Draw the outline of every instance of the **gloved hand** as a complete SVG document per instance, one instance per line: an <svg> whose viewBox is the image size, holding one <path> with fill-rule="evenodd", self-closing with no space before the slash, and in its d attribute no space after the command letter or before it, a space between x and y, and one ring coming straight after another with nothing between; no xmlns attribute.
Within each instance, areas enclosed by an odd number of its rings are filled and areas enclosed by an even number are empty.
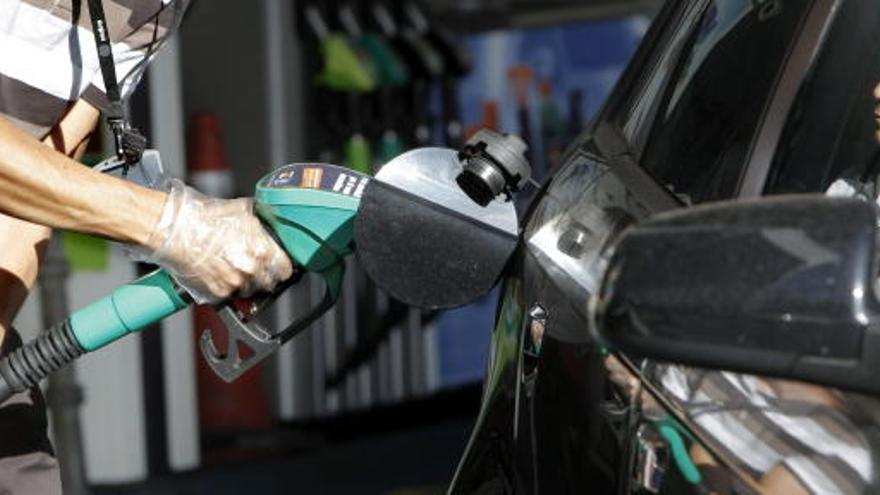
<svg viewBox="0 0 880 495"><path fill-rule="evenodd" d="M244 297L259 289L270 290L278 283L291 277L293 268L290 258L268 233L254 213L252 200L247 198L227 200L208 197L176 180L172 180L168 197L161 216L146 246L150 251L144 260L162 266L187 290L198 304L218 302L236 292Z"/></svg>

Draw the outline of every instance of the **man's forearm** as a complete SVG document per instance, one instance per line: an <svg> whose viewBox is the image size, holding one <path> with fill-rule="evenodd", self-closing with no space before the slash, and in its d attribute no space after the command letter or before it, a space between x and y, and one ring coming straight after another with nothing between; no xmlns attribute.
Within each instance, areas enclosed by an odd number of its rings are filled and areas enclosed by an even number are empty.
<svg viewBox="0 0 880 495"><path fill-rule="evenodd" d="M198 301L215 302L228 297L238 291L269 290L292 275L292 262L287 254L265 230L248 199L224 200L209 198L181 184L174 187L170 195L140 187L90 170L33 139L0 117L0 211L33 223L99 235L144 246L152 261L164 268ZM61 134L48 137L57 149L62 141L65 154L76 147L78 143L67 144L66 136L75 136L76 132L65 132L62 125ZM97 116L92 112L92 124Z"/></svg>
<svg viewBox="0 0 880 495"><path fill-rule="evenodd" d="M161 213L166 197L164 193L147 189L92 171L58 152L47 147L0 117L0 211L25 220L53 227L100 235L122 241L145 245Z"/></svg>

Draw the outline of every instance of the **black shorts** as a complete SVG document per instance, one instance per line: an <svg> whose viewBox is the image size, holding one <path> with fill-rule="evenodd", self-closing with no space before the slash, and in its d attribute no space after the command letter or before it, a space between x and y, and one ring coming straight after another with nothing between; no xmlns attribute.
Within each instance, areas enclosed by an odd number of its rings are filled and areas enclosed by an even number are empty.
<svg viewBox="0 0 880 495"><path fill-rule="evenodd" d="M39 388L34 388L26 392L16 394L0 405L0 495L60 495L62 491L58 464L47 433L47 421L45 401ZM21 337L11 328L7 333L0 354L5 354L21 346Z"/></svg>

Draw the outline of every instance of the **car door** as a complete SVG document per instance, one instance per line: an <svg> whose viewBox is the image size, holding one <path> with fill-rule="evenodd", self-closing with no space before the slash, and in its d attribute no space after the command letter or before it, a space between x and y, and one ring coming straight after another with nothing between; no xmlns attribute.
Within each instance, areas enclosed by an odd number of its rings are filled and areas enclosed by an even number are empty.
<svg viewBox="0 0 880 495"><path fill-rule="evenodd" d="M546 493L581 493L590 489L605 493L617 486L617 440L605 437L609 429L600 426L600 406L604 401L605 388L601 360L587 332L585 304L601 267L598 254L620 229L635 220L680 205L673 196L659 187L635 162L625 135L611 119L598 119L595 126L570 147L563 160L565 165L542 189L525 221L524 244L516 255L504 284L492 340L491 357L486 375L484 399L474 432L451 485L450 492ZM651 82L663 78L652 74L668 72L666 51L676 52L684 47L703 2L671 3L663 10L614 94L613 104L632 115L631 121L648 121L657 88ZM626 126L627 131L639 133L639 124Z"/></svg>
<svg viewBox="0 0 880 495"><path fill-rule="evenodd" d="M516 256L504 285L495 326L483 404L475 429L450 491L495 490L500 493L576 493L619 489L630 479L633 466L626 463L635 425L626 397L605 386L603 359L588 330L586 305L601 270L601 252L625 225L667 209L736 197L755 179L759 159L776 146L771 124L788 110L778 96L803 76L804 31L822 25L833 2L799 2L728 0L698 0L667 3L594 126L567 151L560 171L544 186L525 221L524 246Z"/></svg>
<svg viewBox="0 0 880 495"><path fill-rule="evenodd" d="M450 493L584 493L592 490L604 494L615 489L617 474L614 470L617 443L603 441L602 456L598 455L598 408L605 392L601 366L587 334L584 310L576 301L586 301L585 286L589 286L596 273L595 256L617 230L633 219L678 206L673 197L663 191L629 159L613 172L609 156L623 153L622 142L613 127L600 121L569 147L556 174L546 182L533 201L524 223L526 243L515 254L503 283L494 326L481 408L472 434L449 488ZM653 42L643 43L623 79L639 86L648 76L631 67L653 64L651 54L675 39L679 42L690 18L683 16L681 6L673 2L665 8L645 37ZM589 208L591 201L579 201L584 196L603 201L603 209ZM598 134L604 135L605 149L601 151L596 143ZM619 84L614 93L626 96Z"/></svg>
<svg viewBox="0 0 880 495"><path fill-rule="evenodd" d="M791 93L809 71L809 63L823 37L818 35L834 13L834 2L774 2L710 1L693 4L696 19L681 49L663 52L665 69L656 72L648 84L653 94L638 99L636 110L625 114L619 125L634 161L683 206L753 195L754 182L767 174L766 162L779 141L780 123L792 104ZM669 460L671 454L644 416L675 417L675 401L649 400L654 410L647 414L633 413L633 407L621 407L627 424L616 430L622 439L619 480L662 491L678 493L697 480L705 482L706 477L683 478L685 459ZM701 429L693 439L706 441L707 445L693 448L691 454L705 457L699 470L707 473L720 466L729 489L749 490L759 488L755 474L729 460L729 453L722 448L730 436L701 435ZM661 382L675 368L645 361L634 361L646 375L645 385L654 385L657 390L666 391ZM641 408L642 402L624 387L610 387L621 395L617 403ZM653 474L664 469L651 466L650 456L667 456L666 483L660 483ZM682 430L697 430L684 417ZM636 122L627 119L630 115L647 116ZM606 359L606 367L615 372Z"/></svg>

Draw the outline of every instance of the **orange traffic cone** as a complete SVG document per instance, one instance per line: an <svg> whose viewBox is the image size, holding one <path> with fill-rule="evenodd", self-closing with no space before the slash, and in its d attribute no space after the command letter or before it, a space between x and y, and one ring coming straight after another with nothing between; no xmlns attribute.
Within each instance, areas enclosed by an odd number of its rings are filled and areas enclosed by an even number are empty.
<svg viewBox="0 0 880 495"><path fill-rule="evenodd" d="M200 356L197 360L197 376L199 400L199 413L201 428L207 433L216 433L266 429L272 425L270 406L263 383L262 368L258 366L246 373L233 383L227 384L214 374ZM222 142L219 118L215 113L205 112L193 115L190 126L187 166L190 183L202 192L215 197L230 197L234 192L234 182L231 171L227 163ZM227 351L223 347L227 341L227 331L211 305L194 307L194 335L197 347L200 334L206 329L211 331L220 352Z"/></svg>
<svg viewBox="0 0 880 495"><path fill-rule="evenodd" d="M481 122L468 125L465 129L463 136L465 140L469 139L480 130L484 128L492 130L497 132L499 128L500 112L497 101L489 99L482 102L481 110L482 110Z"/></svg>
<svg viewBox="0 0 880 495"><path fill-rule="evenodd" d="M498 132L500 128L500 109L497 101L493 100L487 100L483 102L482 109L483 118L482 127L488 129Z"/></svg>
<svg viewBox="0 0 880 495"><path fill-rule="evenodd" d="M189 141L187 161L189 182L200 191L213 196L226 198L230 197L235 193L232 173L226 161L225 149L223 145L219 119L214 112L201 112L192 115L189 133Z"/></svg>

